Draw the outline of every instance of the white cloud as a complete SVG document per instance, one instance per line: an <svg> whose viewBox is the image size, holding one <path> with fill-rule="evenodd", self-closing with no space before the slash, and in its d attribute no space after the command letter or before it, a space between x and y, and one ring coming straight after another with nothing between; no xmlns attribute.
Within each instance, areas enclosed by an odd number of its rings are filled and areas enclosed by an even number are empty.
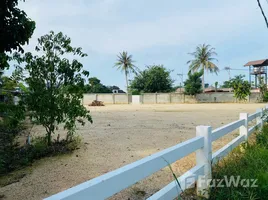
<svg viewBox="0 0 268 200"><path fill-rule="evenodd" d="M24 8L28 14L37 22L37 28L32 41L41 35L46 33L51 30L62 31L73 39L75 45L81 46L88 51L110 54L115 54L122 50L133 51L139 51L143 49L156 46L175 45L183 45L187 44L208 42L213 44L221 42L232 37L238 37L240 33L254 24L257 16L256 11L252 7L257 2L246 2L241 0L234 2L230 0L226 0L225 3L215 3L203 9L189 5L184 12L173 13L172 11L169 16L162 17L158 17L157 13L150 13L150 8L148 8L149 15L155 15L154 19L147 20L145 17L143 20L132 21L127 24L126 19L131 16L121 14L126 1L118 0L98 0L93 1L79 0L61 0L55 1L49 0L40 2L26 1ZM203 1L209 4L211 4L211 1Z"/></svg>

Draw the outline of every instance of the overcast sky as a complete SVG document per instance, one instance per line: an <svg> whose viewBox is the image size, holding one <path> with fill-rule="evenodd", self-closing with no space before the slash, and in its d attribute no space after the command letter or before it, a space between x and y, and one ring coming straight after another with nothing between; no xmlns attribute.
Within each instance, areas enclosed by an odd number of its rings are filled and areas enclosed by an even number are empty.
<svg viewBox="0 0 268 200"><path fill-rule="evenodd" d="M156 64L162 64L169 69L173 70L172 77L176 80L175 85L179 84L177 73L187 73L188 69L186 63L191 57L187 54L194 51L198 44L207 43L215 47L218 54L218 65L221 70L226 66L237 69L231 72L232 76L240 73L248 75L243 66L247 61L267 58L268 46L268 32L256 0L189 0L185 1L179 0L81 0L29 0L20 3L20 8L26 11L27 15L36 22L36 29L29 45L24 49L32 51L38 37L47 33L51 30L57 32L61 31L71 37L73 46L80 47L89 55L81 60L85 69L89 70L91 76L96 76L106 85L116 85L125 88L124 75L113 67L118 53L124 51L128 51L136 62L135 65L142 69L147 65ZM228 78L227 72L223 70L219 75L206 75L206 82L213 84L217 81L221 83ZM268 15L268 4L265 0L261 1L266 12Z"/></svg>

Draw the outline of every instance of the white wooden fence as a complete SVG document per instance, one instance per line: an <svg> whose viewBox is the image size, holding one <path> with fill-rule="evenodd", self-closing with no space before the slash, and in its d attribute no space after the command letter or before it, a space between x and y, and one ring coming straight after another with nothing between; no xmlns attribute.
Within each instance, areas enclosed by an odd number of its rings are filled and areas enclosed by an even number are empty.
<svg viewBox="0 0 268 200"><path fill-rule="evenodd" d="M180 188L175 180L147 199L150 200L166 200L175 198L185 189L197 181L197 185L202 185L198 183L198 176L204 176L207 178L211 178L212 165L216 163L220 160L236 147L247 139L254 131L257 127L261 128L263 124L263 111L268 109L268 105L263 109L259 109L253 114L249 115L246 113L240 113L240 119L214 130L209 126L196 126L196 137L159 152L135 162L93 179L54 195L47 198L44 200L90 200L102 200L112 196L113 195L145 178L154 173L167 166L167 162L172 163L196 151L196 166L191 169L178 178L180 184ZM212 142L239 128L240 135L234 139L229 143L217 151L212 154ZM203 184L203 186L198 186L197 191L203 193L203 196L206 196L207 186ZM256 124L250 128L247 124L256 118ZM187 180L187 184L185 183L187 178L191 177L191 181Z"/></svg>

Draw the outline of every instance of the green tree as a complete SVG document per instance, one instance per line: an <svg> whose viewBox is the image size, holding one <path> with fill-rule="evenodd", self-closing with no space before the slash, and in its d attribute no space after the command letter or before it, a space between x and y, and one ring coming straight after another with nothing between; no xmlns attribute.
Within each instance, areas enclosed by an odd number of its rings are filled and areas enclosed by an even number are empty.
<svg viewBox="0 0 268 200"><path fill-rule="evenodd" d="M259 87L262 99L263 102L267 102L268 100L268 98L267 85L266 85L263 77L260 76L258 77L259 81Z"/></svg>
<svg viewBox="0 0 268 200"><path fill-rule="evenodd" d="M215 48L211 48L211 46L209 45L204 44L196 47L196 51L192 53L188 53L194 57L193 59L188 61L187 64L190 64L189 69L190 72L195 72L201 69L202 70L212 73L216 73L216 75L219 71L219 68L212 62L218 60L212 56L217 56L217 53L215 52ZM203 92L205 88L205 86L204 74L203 72L202 82Z"/></svg>
<svg viewBox="0 0 268 200"><path fill-rule="evenodd" d="M231 84L230 81L224 81L223 85L220 87L225 88L231 88Z"/></svg>
<svg viewBox="0 0 268 200"><path fill-rule="evenodd" d="M199 71L201 72L188 73L188 79L184 82L185 92L186 95L194 95L198 94L202 92L202 82L201 77L203 74L203 70Z"/></svg>
<svg viewBox="0 0 268 200"><path fill-rule="evenodd" d="M151 93L160 92L169 92L172 90L173 82L174 82L171 77L170 75L171 71L167 69L162 65L154 65L150 66L147 66L147 69L146 69L135 76L134 80L131 83L131 89L132 89L137 92L153 92Z"/></svg>
<svg viewBox="0 0 268 200"><path fill-rule="evenodd" d="M16 50L20 52L24 52L22 46L27 43L32 35L35 28L35 22L28 18L25 12L18 8L18 4L19 0L1 0L0 5L0 69L4 69L9 67L8 60L9 62L10 57L5 53L10 52L10 54L12 50Z"/></svg>
<svg viewBox="0 0 268 200"><path fill-rule="evenodd" d="M108 87L100 83L102 82L97 78L95 77L92 77L88 79L89 84L85 86L85 92L88 93L112 93L112 90Z"/></svg>
<svg viewBox="0 0 268 200"><path fill-rule="evenodd" d="M71 60L67 59L74 55L76 58L88 56L84 53L83 53L81 48L75 48L71 46L71 39L60 32L56 34L51 31L49 34L45 35L38 39L38 44L36 47L37 54L33 56L31 52L26 53L22 60L26 63L25 69L29 72L29 77L25 79L29 87L30 94L26 95L25 102L30 113L30 116L35 122L44 126L47 133L47 144L51 145L51 138L57 129L58 124L63 123L66 130L67 128L67 140L71 139L76 129L76 121L84 125L85 121L81 119L85 117L88 121L92 122L89 112L81 103L83 96L85 81L83 77L89 75L88 71L83 70L83 66L77 59Z"/></svg>
<svg viewBox="0 0 268 200"><path fill-rule="evenodd" d="M241 100L246 100L246 97L250 95L252 93L250 92L251 86L249 82L244 80L245 75L239 75L237 76L236 76L230 80L230 84L234 91L234 95L238 100L243 101Z"/></svg>
<svg viewBox="0 0 268 200"><path fill-rule="evenodd" d="M125 73L126 85L127 89L127 93L129 92L128 79L128 75L132 73L137 74L138 69L133 63L135 62L132 59L132 55L128 55L128 53L124 51L118 55L118 59L114 66L115 67L117 67L117 69L123 71L121 72Z"/></svg>

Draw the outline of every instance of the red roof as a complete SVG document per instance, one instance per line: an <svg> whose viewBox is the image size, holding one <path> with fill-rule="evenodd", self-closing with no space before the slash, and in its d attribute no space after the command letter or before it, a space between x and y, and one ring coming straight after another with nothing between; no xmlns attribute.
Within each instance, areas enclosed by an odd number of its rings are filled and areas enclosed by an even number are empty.
<svg viewBox="0 0 268 200"><path fill-rule="evenodd" d="M268 65L268 59L263 59L261 60L251 61L245 64L244 66L250 66L261 65L265 66Z"/></svg>

